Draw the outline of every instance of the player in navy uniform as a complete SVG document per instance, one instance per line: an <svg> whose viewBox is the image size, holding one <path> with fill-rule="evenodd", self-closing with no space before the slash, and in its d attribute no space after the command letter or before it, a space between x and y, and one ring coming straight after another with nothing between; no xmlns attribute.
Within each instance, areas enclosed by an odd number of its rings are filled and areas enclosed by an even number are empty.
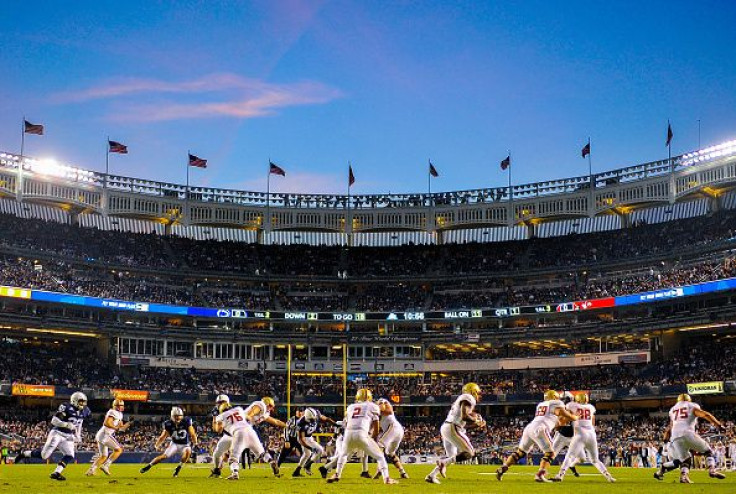
<svg viewBox="0 0 736 494"><path fill-rule="evenodd" d="M180 454L180 462L175 469L173 476L177 477L184 463L188 461L191 455L193 447L196 447L198 441L197 436L192 419L184 416L183 410L179 407L172 407L169 420L164 421L163 426L164 429L155 444L155 449L160 449L167 438L170 437L171 441L169 445L163 453L155 458L147 465L141 468L140 472L145 473L150 470L153 466L159 463L165 459L170 458L176 454Z"/></svg>
<svg viewBox="0 0 736 494"><path fill-rule="evenodd" d="M296 427L297 421L301 418L303 414L300 410L296 410L295 415L288 420L283 432L284 444L279 454L278 461L278 465L279 467L292 452L298 451L298 452L301 457L303 450L299 442L297 426Z"/></svg>
<svg viewBox="0 0 736 494"><path fill-rule="evenodd" d="M307 408L302 417L298 419L296 426L298 433L298 439L302 449L302 455L298 465L292 475L294 477L300 477L303 467L306 474L311 475L311 464L318 460L324 453L324 449L317 440L313 438L313 434L317 432L321 423L324 422L335 424L335 420L323 415L317 410L313 408Z"/></svg>
<svg viewBox="0 0 736 494"><path fill-rule="evenodd" d="M81 441L81 434L83 421L92 415L87 405L87 396L80 392L74 392L71 397L69 403L62 404L52 418L51 423L52 428L48 434L46 443L41 450L27 451L20 452L14 461L18 463L28 458L36 458L46 460L58 449L63 455L55 470L49 477L55 480L62 481L67 479L61 474L68 464L74 461L75 455L75 444Z"/></svg>
<svg viewBox="0 0 736 494"><path fill-rule="evenodd" d="M561 418L556 429L555 435L553 438L553 451L555 459L565 448L569 448L574 435L573 424L569 421L567 419ZM574 401L574 397L572 393L566 390L561 397L561 401L566 405ZM579 477L580 475L574 465L569 468L575 477Z"/></svg>

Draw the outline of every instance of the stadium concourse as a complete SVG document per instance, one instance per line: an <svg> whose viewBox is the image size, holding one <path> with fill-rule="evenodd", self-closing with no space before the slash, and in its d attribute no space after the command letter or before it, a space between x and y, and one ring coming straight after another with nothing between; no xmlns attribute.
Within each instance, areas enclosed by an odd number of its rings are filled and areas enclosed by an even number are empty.
<svg viewBox="0 0 736 494"><path fill-rule="evenodd" d="M100 438L122 425L108 448L123 451L112 471L126 471L123 463L156 463L154 447L167 448L167 458L191 446L193 461L228 471L218 450L222 438L212 417L226 412L270 419L250 419L265 454L251 460L277 460L290 475L315 462L323 466L334 453L341 428L319 420L299 427L298 413L341 420L354 396L367 389L381 402L381 417L394 417L405 432L388 462L402 461L419 482L437 463L438 475L445 466L447 438L440 430L446 419L466 423L473 454L457 453L457 462L497 466L518 458L517 445L550 389L588 397L595 404L599 457L608 468L663 468L672 458L666 437L670 406L687 393L718 419L718 427L702 419L696 431L708 440L710 450L688 460L687 468L707 468L711 476L733 469L736 458L736 293L734 240L736 210L726 206L697 215L636 222L623 229L521 240L463 244L360 247L314 245L267 245L95 228L44 219L45 206L33 205L33 215L0 213L0 426L4 461L36 462L45 459L86 463L99 458ZM47 456L49 436L78 425L75 455ZM301 443L313 434L317 453L306 456L285 443ZM538 448L521 461L534 466L551 458ZM465 386L471 382L479 386L478 400L468 398ZM282 421L299 430L291 437L281 429ZM243 409L222 407L221 394ZM566 451L563 447L551 457L560 464ZM283 463L301 461L299 470ZM440 476L430 474L426 481L439 482ZM197 475L185 467L181 475ZM87 400L77 408L80 393Z"/></svg>

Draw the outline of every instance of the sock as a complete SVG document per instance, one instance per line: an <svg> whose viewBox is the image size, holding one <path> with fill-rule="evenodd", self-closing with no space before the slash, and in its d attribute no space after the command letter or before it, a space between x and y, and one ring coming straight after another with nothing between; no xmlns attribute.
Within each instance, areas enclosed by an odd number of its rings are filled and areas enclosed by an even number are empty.
<svg viewBox="0 0 736 494"><path fill-rule="evenodd" d="M59 463L54 471L54 473L60 474L61 473L62 473L65 467L65 465L61 463Z"/></svg>

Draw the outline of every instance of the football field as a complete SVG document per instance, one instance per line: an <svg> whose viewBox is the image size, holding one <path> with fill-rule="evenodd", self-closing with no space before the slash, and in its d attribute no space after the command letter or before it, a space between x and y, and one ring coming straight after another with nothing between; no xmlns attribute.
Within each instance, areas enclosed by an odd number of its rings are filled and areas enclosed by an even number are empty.
<svg viewBox="0 0 736 494"><path fill-rule="evenodd" d="M562 484L539 484L532 481L535 468L525 467L513 468L500 483L495 478L493 466L450 466L447 477L440 485L427 484L423 479L432 467L425 465L408 465L407 470L412 478L407 480L401 479L399 485L385 486L379 481L359 478L359 465L348 465L341 481L335 484L327 484L315 471L315 476L296 479L292 478L293 465L286 465L281 479L273 478L267 466L259 465L250 470L241 470L241 480L209 479L209 468L205 465L187 465L178 478L172 478L173 464L161 464L144 475L138 472L140 465L113 465L111 478L101 473L91 478L84 476L88 465L73 465L66 469L67 482L51 481L48 477L54 465L20 465L0 466L0 491L16 494L32 494L49 492L64 493L176 494L192 492L279 494L288 493L321 494L366 494L372 492L399 492L409 494L476 494L490 492L517 494L528 494L558 490L600 494L615 493L633 493L638 494L682 492L736 493L736 472L727 472L728 478L721 481L710 479L705 471L693 471L690 476L695 485L679 485L679 474L671 472L662 483L652 478L653 470L622 468L610 470L619 482L610 485L591 467L580 467L581 477L576 479L570 473ZM558 467L553 467L552 474L556 473Z"/></svg>

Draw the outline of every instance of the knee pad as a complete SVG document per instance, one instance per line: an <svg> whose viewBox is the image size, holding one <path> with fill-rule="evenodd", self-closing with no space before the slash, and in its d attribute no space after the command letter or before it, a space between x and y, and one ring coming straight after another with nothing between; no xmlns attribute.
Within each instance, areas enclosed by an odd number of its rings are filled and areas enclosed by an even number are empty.
<svg viewBox="0 0 736 494"><path fill-rule="evenodd" d="M548 452L543 455L542 461L545 461L551 464L554 457L554 453L550 452Z"/></svg>
<svg viewBox="0 0 736 494"><path fill-rule="evenodd" d="M512 453L512 455L517 461L522 459L527 456L527 453L523 451L519 450L515 451L517 452Z"/></svg>
<svg viewBox="0 0 736 494"><path fill-rule="evenodd" d="M396 463L399 459L397 455L395 454L391 454L389 455L385 455L386 461L392 463Z"/></svg>
<svg viewBox="0 0 736 494"><path fill-rule="evenodd" d="M74 462L74 456L66 455L64 456L63 456L59 463L60 463L66 466L67 465Z"/></svg>
<svg viewBox="0 0 736 494"><path fill-rule="evenodd" d="M456 457L456 461L460 462L469 460L475 456L471 453L467 452L460 452Z"/></svg>

